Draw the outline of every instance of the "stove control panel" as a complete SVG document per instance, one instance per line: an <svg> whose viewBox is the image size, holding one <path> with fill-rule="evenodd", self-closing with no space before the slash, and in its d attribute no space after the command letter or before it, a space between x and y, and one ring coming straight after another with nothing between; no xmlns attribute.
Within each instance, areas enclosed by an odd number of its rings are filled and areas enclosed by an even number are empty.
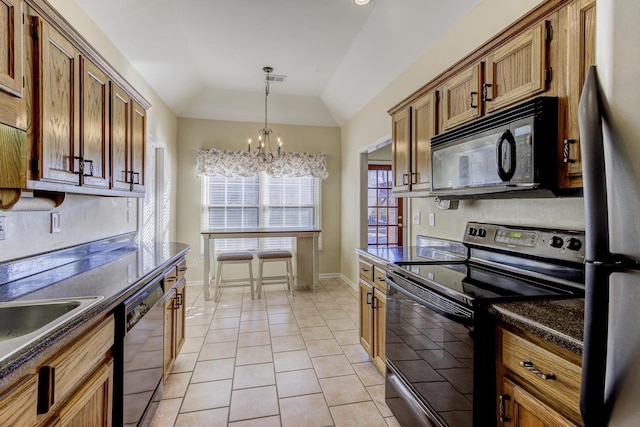
<svg viewBox="0 0 640 427"><path fill-rule="evenodd" d="M497 249L504 251L534 255L541 257L559 259L574 262L584 262L584 231L561 230L525 227L469 222L466 228L463 242L468 246L476 246Z"/></svg>

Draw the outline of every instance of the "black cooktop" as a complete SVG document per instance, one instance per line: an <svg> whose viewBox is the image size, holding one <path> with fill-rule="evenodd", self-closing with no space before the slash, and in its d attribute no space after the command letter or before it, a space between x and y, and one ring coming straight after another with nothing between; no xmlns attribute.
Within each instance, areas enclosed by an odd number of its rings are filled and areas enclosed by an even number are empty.
<svg viewBox="0 0 640 427"><path fill-rule="evenodd" d="M468 262L466 263L444 264L404 265L394 267L395 272L418 283L423 286L471 306L484 300L556 297L575 297L584 295L584 290L544 280L527 278L509 274L498 270L488 269Z"/></svg>
<svg viewBox="0 0 640 427"><path fill-rule="evenodd" d="M584 232L533 228L470 222L467 226L463 240L463 249L451 241L440 242L434 239L421 240L424 246L415 247L406 258L394 264L392 271L424 287L469 305L485 300L503 299L580 297L584 295ZM468 250L467 257L463 257L464 250Z"/></svg>

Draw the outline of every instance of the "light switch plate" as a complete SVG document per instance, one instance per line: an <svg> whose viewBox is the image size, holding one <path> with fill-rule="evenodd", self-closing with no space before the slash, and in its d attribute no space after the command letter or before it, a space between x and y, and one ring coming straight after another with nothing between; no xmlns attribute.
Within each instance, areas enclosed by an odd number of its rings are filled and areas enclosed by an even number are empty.
<svg viewBox="0 0 640 427"><path fill-rule="evenodd" d="M52 212L51 215L51 233L58 233L61 231L60 216L60 212Z"/></svg>
<svg viewBox="0 0 640 427"><path fill-rule="evenodd" d="M420 225L421 217L421 212L419 211L415 212L413 212L412 220L414 225Z"/></svg>
<svg viewBox="0 0 640 427"><path fill-rule="evenodd" d="M429 226L435 226L435 213L429 213Z"/></svg>
<svg viewBox="0 0 640 427"><path fill-rule="evenodd" d="M3 216L1 217L0 218L0 240L4 240L6 239L7 225L7 217Z"/></svg>

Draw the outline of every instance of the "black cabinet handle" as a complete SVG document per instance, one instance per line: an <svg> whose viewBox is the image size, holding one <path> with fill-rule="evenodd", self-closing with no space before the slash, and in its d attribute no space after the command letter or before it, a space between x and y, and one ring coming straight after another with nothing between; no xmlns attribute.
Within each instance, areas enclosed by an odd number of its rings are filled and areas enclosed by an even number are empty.
<svg viewBox="0 0 640 427"><path fill-rule="evenodd" d="M499 417L501 422L510 422L511 418L507 416L506 415L505 405L504 402L508 400L510 400L510 396L505 394L505 395L500 394L502 395L499 395Z"/></svg>
<svg viewBox="0 0 640 427"><path fill-rule="evenodd" d="M473 109L478 107L477 102L474 106L474 97L477 97L478 93L479 92L473 91L471 93L470 91L469 102L469 107Z"/></svg>

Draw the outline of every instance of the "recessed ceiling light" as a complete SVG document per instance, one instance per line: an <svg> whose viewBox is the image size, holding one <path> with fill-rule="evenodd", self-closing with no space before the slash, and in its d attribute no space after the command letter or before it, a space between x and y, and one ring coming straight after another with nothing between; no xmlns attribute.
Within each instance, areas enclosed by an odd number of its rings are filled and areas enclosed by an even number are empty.
<svg viewBox="0 0 640 427"><path fill-rule="evenodd" d="M368 4L370 0L354 0L355 4L361 6L367 5Z"/></svg>

